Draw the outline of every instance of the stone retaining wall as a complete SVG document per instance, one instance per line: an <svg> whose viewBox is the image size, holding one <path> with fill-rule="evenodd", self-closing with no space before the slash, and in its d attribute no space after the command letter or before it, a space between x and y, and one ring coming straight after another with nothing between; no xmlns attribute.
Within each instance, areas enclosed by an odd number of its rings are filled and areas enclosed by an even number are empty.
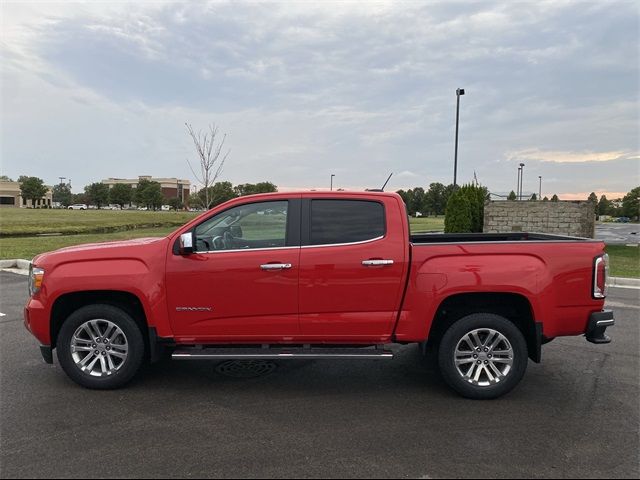
<svg viewBox="0 0 640 480"><path fill-rule="evenodd" d="M595 213L593 203L585 201L561 201L557 202L529 201L489 201L485 203L484 220L484 233L505 233L517 231L545 233L593 238L595 233Z"/></svg>

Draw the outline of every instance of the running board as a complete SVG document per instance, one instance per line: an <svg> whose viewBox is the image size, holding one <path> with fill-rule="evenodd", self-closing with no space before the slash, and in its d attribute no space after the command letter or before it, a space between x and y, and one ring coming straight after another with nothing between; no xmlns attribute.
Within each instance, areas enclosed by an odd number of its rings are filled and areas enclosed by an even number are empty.
<svg viewBox="0 0 640 480"><path fill-rule="evenodd" d="M283 347L271 348L238 348L234 347L208 348L193 347L177 349L172 354L172 358L178 360L207 360L230 359L299 359L303 358L310 359L362 359L393 358L393 352L379 348L287 348Z"/></svg>

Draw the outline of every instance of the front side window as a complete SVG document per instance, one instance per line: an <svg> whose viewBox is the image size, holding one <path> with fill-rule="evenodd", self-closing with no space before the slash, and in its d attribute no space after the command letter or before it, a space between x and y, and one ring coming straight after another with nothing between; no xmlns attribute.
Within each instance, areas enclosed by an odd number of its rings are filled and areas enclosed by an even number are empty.
<svg viewBox="0 0 640 480"><path fill-rule="evenodd" d="M207 220L195 228L196 251L203 252L243 249L284 247L286 243L287 219L288 201L272 201L243 205L232 208L216 215Z"/></svg>
<svg viewBox="0 0 640 480"><path fill-rule="evenodd" d="M350 243L369 240L384 236L385 232L385 218L383 205L379 202L354 200L312 200L311 205L311 220L310 245L320 245Z"/></svg>

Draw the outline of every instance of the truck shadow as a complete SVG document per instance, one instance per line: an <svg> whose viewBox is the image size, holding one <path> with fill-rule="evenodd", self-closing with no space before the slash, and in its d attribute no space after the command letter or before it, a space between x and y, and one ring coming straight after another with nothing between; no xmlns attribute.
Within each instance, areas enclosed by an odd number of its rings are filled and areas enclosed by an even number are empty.
<svg viewBox="0 0 640 480"><path fill-rule="evenodd" d="M172 389L183 391L195 388L202 390L246 391L250 390L267 392L272 389L282 392L289 391L326 394L333 393L360 393L375 392L384 389L428 390L450 394L437 369L433 356L424 357L416 344L394 349L394 359L354 360L315 360L293 359L248 363L245 372L242 366L223 361L178 361L167 359L146 368L132 383L133 387Z"/></svg>

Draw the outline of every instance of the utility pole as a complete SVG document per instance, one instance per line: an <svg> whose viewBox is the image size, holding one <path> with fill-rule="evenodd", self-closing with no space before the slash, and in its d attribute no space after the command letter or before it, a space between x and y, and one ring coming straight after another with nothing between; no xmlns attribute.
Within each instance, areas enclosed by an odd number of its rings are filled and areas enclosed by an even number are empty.
<svg viewBox="0 0 640 480"><path fill-rule="evenodd" d="M331 180L330 187L330 191L333 191L333 179L335 176L335 174L331 174Z"/></svg>
<svg viewBox="0 0 640 480"><path fill-rule="evenodd" d="M541 192L542 176L539 175L539 191L538 200L542 200Z"/></svg>
<svg viewBox="0 0 640 480"><path fill-rule="evenodd" d="M523 180L524 168L525 164L524 163L520 163L521 170L520 179L520 195L519 200L522 200L523 190Z"/></svg>
<svg viewBox="0 0 640 480"><path fill-rule="evenodd" d="M454 187L457 186L457 167L458 145L458 140L459 120L459 116L460 96L465 94L465 90L459 87L456 91L457 100L456 105L456 119L455 142L454 165L454 182L453 180Z"/></svg>

